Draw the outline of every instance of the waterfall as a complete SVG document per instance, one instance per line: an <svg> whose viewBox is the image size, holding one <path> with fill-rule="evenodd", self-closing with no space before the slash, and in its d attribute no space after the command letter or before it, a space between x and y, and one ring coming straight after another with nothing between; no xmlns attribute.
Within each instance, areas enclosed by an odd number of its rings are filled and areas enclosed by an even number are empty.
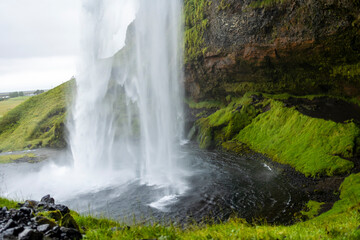
<svg viewBox="0 0 360 240"><path fill-rule="evenodd" d="M106 178L110 172L126 171L130 178L139 179L142 184L155 185L175 185L181 181L178 165L180 160L179 146L183 134L182 83L183 74L182 69L182 0L83 0L83 29L81 62L77 79L76 99L72 110L69 142L74 161L75 170Z"/></svg>

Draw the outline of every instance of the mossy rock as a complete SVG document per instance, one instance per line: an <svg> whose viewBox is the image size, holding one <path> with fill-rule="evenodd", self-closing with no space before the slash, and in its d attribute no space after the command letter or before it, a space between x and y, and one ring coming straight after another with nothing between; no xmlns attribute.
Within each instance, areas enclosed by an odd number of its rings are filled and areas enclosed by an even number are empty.
<svg viewBox="0 0 360 240"><path fill-rule="evenodd" d="M251 152L250 148L245 144L240 142L234 141L228 141L221 144L222 148L229 151L234 152L240 155L242 155Z"/></svg>
<svg viewBox="0 0 360 240"><path fill-rule="evenodd" d="M61 219L60 226L68 228L72 228L75 229L80 232L80 229L77 223L73 217L69 214L65 214L65 216Z"/></svg>
<svg viewBox="0 0 360 240"><path fill-rule="evenodd" d="M62 215L60 211L58 210L54 210L56 211L50 211L39 213L39 216L43 216L54 220L56 221L60 221L62 219Z"/></svg>
<svg viewBox="0 0 360 240"><path fill-rule="evenodd" d="M58 225L55 222L55 221L43 216L37 216L36 219L36 223L37 221L38 225L43 225L48 224L52 227L54 227Z"/></svg>

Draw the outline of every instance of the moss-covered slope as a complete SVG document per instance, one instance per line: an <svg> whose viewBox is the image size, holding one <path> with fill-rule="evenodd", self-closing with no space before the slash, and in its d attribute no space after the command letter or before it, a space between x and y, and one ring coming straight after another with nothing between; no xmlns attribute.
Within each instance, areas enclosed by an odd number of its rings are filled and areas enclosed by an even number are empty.
<svg viewBox="0 0 360 240"><path fill-rule="evenodd" d="M349 172L354 166L353 162L346 160L355 156L358 151L357 146L357 142L360 136L360 129L358 125L352 121L342 123L338 123L328 120L306 116L295 109L295 107L285 107L283 102L268 98L257 99L247 96L234 100L226 107L219 110L208 117L199 119L196 123L198 130L197 138L201 147L206 148L217 146L221 146L227 149L232 150L239 151L239 146L244 143L256 151L266 154L279 163L290 165L298 171L308 176L330 176Z"/></svg>
<svg viewBox="0 0 360 240"><path fill-rule="evenodd" d="M0 151L6 151L21 150L27 148L50 147L65 147L66 143L64 137L65 128L64 123L66 116L67 103L70 99L74 81L69 81L53 89L39 95L30 98L7 113L3 117L0 121Z"/></svg>

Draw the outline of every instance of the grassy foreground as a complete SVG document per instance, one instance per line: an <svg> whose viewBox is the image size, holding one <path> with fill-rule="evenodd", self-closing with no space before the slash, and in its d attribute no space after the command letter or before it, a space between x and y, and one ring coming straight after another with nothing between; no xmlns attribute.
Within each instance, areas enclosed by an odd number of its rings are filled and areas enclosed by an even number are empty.
<svg viewBox="0 0 360 240"><path fill-rule="evenodd" d="M0 120L0 151L10 151L44 147L65 147L65 142L63 136L67 102L71 96L71 92L73 87L74 81L69 81L51 90L36 96L31 97L21 104L6 113Z"/></svg>
<svg viewBox="0 0 360 240"><path fill-rule="evenodd" d="M96 218L89 216L82 216L72 211L72 215L85 235L85 239L355 239L360 239L360 174L353 174L346 178L340 188L340 200L336 202L331 210L327 212L306 221L302 221L290 226L253 225L248 223L243 219L235 218L223 223L210 225L206 224L200 224L188 225L184 228L172 225L167 226L156 224L149 225L145 224L137 224L129 226L110 220L103 218ZM0 198L0 207L5 206L12 208L16 207L16 202Z"/></svg>

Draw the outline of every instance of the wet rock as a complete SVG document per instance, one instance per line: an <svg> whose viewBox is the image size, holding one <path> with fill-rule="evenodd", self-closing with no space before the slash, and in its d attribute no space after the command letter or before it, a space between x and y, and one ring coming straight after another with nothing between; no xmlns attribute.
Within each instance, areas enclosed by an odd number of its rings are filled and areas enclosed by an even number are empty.
<svg viewBox="0 0 360 240"><path fill-rule="evenodd" d="M41 225L37 227L37 231L44 233L51 229L51 226L48 224L45 224Z"/></svg>
<svg viewBox="0 0 360 240"><path fill-rule="evenodd" d="M48 216L56 221L60 221L62 217L62 215L60 211L58 210L54 210L56 211L50 211L48 212Z"/></svg>
<svg viewBox="0 0 360 240"><path fill-rule="evenodd" d="M38 225L45 225L47 224L51 226L52 227L56 226L56 223L45 217L39 216L38 215L35 219L35 221L36 221Z"/></svg>
<svg viewBox="0 0 360 240"><path fill-rule="evenodd" d="M45 233L45 237L48 238L52 239L55 238L60 238L60 237L62 233L59 226L55 226L55 227Z"/></svg>
<svg viewBox="0 0 360 240"><path fill-rule="evenodd" d="M26 200L23 206L24 207L29 208L33 208L33 209L37 207L38 203L37 201L31 200Z"/></svg>
<svg viewBox="0 0 360 240"><path fill-rule="evenodd" d="M27 228L19 234L18 239L21 240L42 240L43 238L43 234L39 232L32 229Z"/></svg>
<svg viewBox="0 0 360 240"><path fill-rule="evenodd" d="M66 214L61 220L61 224L59 224L63 227L77 229L75 230L80 231L79 227L75 220L74 219L70 214Z"/></svg>
<svg viewBox="0 0 360 240"><path fill-rule="evenodd" d="M24 227L14 227L16 228L11 228L6 230L3 234L3 235L5 239L10 237L13 236L15 237L16 236L24 230Z"/></svg>
<svg viewBox="0 0 360 240"><path fill-rule="evenodd" d="M42 197L40 202L51 204L55 204L55 202L54 198L52 198L49 194L47 195L43 197Z"/></svg>
<svg viewBox="0 0 360 240"><path fill-rule="evenodd" d="M78 231L72 228L61 227L60 229L62 233L61 235L63 235L64 232L65 234L65 236L71 239L81 239L82 237L81 233Z"/></svg>
<svg viewBox="0 0 360 240"><path fill-rule="evenodd" d="M74 219L70 214L70 211L67 206L59 204L55 205L55 200L48 195L47 195L42 198L40 202L28 200L23 204L19 204L20 209L14 209L0 208L0 240L7 239L25 239L29 240L46 239L81 239L82 237L79 227ZM57 222L62 226L61 229Z"/></svg>
<svg viewBox="0 0 360 240"><path fill-rule="evenodd" d="M53 210L59 210L64 217L67 213L70 213L70 211L68 207L64 205L58 204L54 206L55 209Z"/></svg>
<svg viewBox="0 0 360 240"><path fill-rule="evenodd" d="M2 231L4 231L8 229L13 228L17 226L15 222L14 222L11 218L3 228Z"/></svg>
<svg viewBox="0 0 360 240"><path fill-rule="evenodd" d="M32 211L33 212L31 208L21 207L20 210L23 214L27 215L31 215Z"/></svg>

